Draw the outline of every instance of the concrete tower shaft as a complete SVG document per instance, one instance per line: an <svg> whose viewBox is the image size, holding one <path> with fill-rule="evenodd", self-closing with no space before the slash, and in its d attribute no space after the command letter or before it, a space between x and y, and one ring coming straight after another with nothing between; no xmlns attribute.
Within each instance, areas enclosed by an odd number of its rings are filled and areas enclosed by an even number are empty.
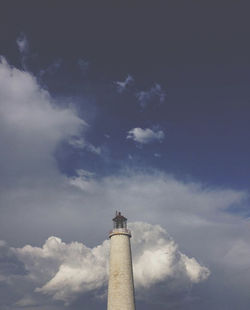
<svg viewBox="0 0 250 310"><path fill-rule="evenodd" d="M134 285L133 278L132 261L130 241L131 233L127 228L126 223L127 219L120 214L120 211L113 220L114 222L114 229L110 232L109 236L111 240L110 254L109 269L109 276L108 299L108 310L135 310Z"/></svg>

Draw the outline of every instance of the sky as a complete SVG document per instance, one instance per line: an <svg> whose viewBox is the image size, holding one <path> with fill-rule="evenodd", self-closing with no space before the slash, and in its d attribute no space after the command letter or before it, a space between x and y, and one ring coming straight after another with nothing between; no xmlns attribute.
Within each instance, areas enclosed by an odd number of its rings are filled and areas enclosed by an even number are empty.
<svg viewBox="0 0 250 310"><path fill-rule="evenodd" d="M250 226L249 217L250 99L249 90L250 68L249 18L246 3L239 1L234 3L222 2L216 4L193 1L123 2L107 1L100 3L57 1L3 1L0 14L0 266L0 310L52 310L105 309L107 296L109 246L108 235L116 209L127 217L132 236L131 240L137 309L174 310L184 309L200 310L249 309L250 303Z"/></svg>

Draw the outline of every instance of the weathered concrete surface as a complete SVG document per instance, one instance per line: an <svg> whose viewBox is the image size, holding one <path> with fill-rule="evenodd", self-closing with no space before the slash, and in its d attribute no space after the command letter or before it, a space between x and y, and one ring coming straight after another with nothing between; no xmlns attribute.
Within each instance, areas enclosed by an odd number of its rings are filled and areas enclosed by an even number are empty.
<svg viewBox="0 0 250 310"><path fill-rule="evenodd" d="M122 232L121 229L112 231L110 235L111 240L110 257L109 281L108 294L108 310L135 310L134 287L133 279L132 262L130 242L130 232L126 231Z"/></svg>

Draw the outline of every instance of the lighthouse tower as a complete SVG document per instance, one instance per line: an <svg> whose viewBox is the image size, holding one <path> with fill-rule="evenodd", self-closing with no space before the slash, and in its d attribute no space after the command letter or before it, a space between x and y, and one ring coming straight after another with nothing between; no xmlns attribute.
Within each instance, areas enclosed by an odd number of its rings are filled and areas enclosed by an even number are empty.
<svg viewBox="0 0 250 310"><path fill-rule="evenodd" d="M116 216L113 220L113 230L110 232L109 237L111 240L110 256L109 267L109 275L108 298L108 310L135 310L134 288L133 277L132 263L131 250L130 244L131 232L127 228L127 220L120 212L116 212Z"/></svg>

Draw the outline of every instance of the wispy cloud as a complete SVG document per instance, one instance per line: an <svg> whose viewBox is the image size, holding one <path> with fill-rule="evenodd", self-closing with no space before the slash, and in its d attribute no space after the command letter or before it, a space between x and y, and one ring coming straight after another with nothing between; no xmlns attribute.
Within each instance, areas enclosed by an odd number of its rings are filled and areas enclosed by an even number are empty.
<svg viewBox="0 0 250 310"><path fill-rule="evenodd" d="M76 148L80 149L84 149L97 155L100 155L101 153L101 147L97 146L95 146L92 144L88 142L82 137L73 137L69 140L69 144Z"/></svg>
<svg viewBox="0 0 250 310"><path fill-rule="evenodd" d="M20 53L25 54L27 54L29 51L29 45L26 35L23 33L21 33L18 37L16 41L16 42L18 46L18 50L19 48Z"/></svg>
<svg viewBox="0 0 250 310"><path fill-rule="evenodd" d="M89 143L86 144L86 149L91 152L97 155L100 155L101 153L101 147L94 146L93 144Z"/></svg>
<svg viewBox="0 0 250 310"><path fill-rule="evenodd" d="M128 132L127 139L130 139L140 144L146 144L154 142L162 142L165 136L164 132L161 130L153 130L149 128L143 129L138 127L132 129Z"/></svg>
<svg viewBox="0 0 250 310"><path fill-rule="evenodd" d="M62 64L62 59L59 59L57 60L48 66L47 68L40 70L39 74L41 78L42 77L48 75L52 75L56 73L58 71Z"/></svg>
<svg viewBox="0 0 250 310"><path fill-rule="evenodd" d="M166 95L165 91L162 89L161 85L156 83L156 84L147 91L139 91L136 93L136 97L141 107L144 108L152 102L157 102L162 103L165 101Z"/></svg>
<svg viewBox="0 0 250 310"><path fill-rule="evenodd" d="M87 191L91 191L91 189L93 185L93 178L95 174L89 171L83 170L84 169L80 169L76 171L77 175L76 176L69 179L69 182L70 184L79 188L82 190Z"/></svg>
<svg viewBox="0 0 250 310"><path fill-rule="evenodd" d="M17 37L16 41L21 57L21 62L23 69L27 70L27 61L29 53L29 43L27 38L25 34L23 33L19 33L21 34Z"/></svg>
<svg viewBox="0 0 250 310"><path fill-rule="evenodd" d="M116 87L118 93L122 93L128 89L130 85L131 86L134 82L134 78L130 75L128 75L126 79L123 81L117 81L113 83L117 86Z"/></svg>

